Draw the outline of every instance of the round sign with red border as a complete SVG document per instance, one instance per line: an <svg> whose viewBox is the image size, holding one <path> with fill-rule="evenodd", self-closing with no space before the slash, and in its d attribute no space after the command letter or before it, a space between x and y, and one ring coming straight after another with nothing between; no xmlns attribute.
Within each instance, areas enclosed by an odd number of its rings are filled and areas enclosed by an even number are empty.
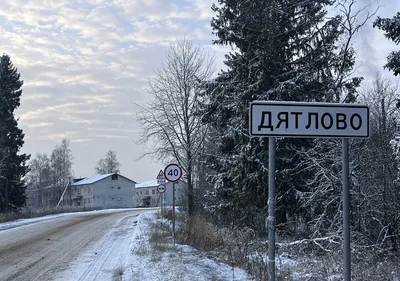
<svg viewBox="0 0 400 281"><path fill-rule="evenodd" d="M158 184L157 191L160 193L164 193L166 190L166 185L164 184L160 184L159 186Z"/></svg>
<svg viewBox="0 0 400 281"><path fill-rule="evenodd" d="M164 175L167 180L171 182L175 182L179 180L182 176L182 170L180 166L176 164L168 164L164 170Z"/></svg>

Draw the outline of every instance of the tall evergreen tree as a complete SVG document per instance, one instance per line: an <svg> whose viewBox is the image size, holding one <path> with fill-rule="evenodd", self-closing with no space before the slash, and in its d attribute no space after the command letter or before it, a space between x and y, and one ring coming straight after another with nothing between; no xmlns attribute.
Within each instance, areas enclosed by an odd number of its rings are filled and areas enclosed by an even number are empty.
<svg viewBox="0 0 400 281"><path fill-rule="evenodd" d="M400 42L400 11L392 18L382 18L378 17L372 26L377 27L385 32L385 37L393 41L398 45ZM400 75L400 50L391 52L387 58L387 63L384 67L394 72L396 76Z"/></svg>
<svg viewBox="0 0 400 281"><path fill-rule="evenodd" d="M254 100L275 100L321 102L355 101L355 88L361 83L359 78L345 79L354 64L354 52L349 45L343 46L339 40L344 34L343 19L340 15L328 19L326 8L335 2L330 0L273 0L269 1L257 0L218 0L219 4L211 7L216 14L211 23L214 31L218 38L214 43L230 45L233 49L226 57L225 65L229 68L220 74L215 83L209 84L208 95L210 102L206 109L208 115L205 121L214 127L214 143L218 152L209 159L214 170L209 172L214 188L208 193L213 197L218 197L225 203L208 206L221 213L233 214L234 223L247 224L256 227L263 227L267 193L268 173L268 139L251 138L248 133L249 103ZM298 191L306 191L308 172L303 167L303 157L297 152L312 147L313 141L307 139L283 139L278 141L277 150L277 196L278 202L277 219L278 223L284 223L300 213L297 197Z"/></svg>
<svg viewBox="0 0 400 281"><path fill-rule="evenodd" d="M20 97L22 93L22 88L23 83L17 70L13 65L9 56L3 54L0 59L0 156L0 210L7 210L11 208L19 207L24 205L26 199L25 192L25 184L23 179L28 170L26 163L30 156L26 154L18 154L24 143L24 135L22 130L18 126L18 119L15 118L14 112L20 105Z"/></svg>

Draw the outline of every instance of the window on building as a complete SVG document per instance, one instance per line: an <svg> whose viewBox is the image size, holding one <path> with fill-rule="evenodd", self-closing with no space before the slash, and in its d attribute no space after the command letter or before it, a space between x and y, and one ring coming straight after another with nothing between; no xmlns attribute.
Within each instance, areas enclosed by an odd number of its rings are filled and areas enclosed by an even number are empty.
<svg viewBox="0 0 400 281"><path fill-rule="evenodd" d="M136 195L139 195L139 192L136 192Z"/></svg>
<svg viewBox="0 0 400 281"><path fill-rule="evenodd" d="M117 174L113 174L112 176L112 180L118 180L118 175Z"/></svg>
<svg viewBox="0 0 400 281"><path fill-rule="evenodd" d="M152 189L152 193L154 196L155 192L155 189Z"/></svg>
<svg viewBox="0 0 400 281"><path fill-rule="evenodd" d="M149 195L149 190L146 190L145 193L147 195Z"/></svg>

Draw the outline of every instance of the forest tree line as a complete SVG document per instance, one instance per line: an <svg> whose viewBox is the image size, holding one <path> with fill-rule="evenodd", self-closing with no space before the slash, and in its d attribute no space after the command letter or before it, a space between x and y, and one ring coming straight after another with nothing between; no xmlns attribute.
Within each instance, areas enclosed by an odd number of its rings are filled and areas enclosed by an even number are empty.
<svg viewBox="0 0 400 281"><path fill-rule="evenodd" d="M142 123L144 141L156 140L157 148L146 153L164 160L176 161L183 167L188 185L188 215L200 214L218 225L236 228L249 227L261 236L266 235L266 226L268 191L268 138L254 138L249 135L249 103L255 100L350 103L368 104L370 111L370 138L350 140L350 153L351 223L353 239L359 245L383 245L397 252L400 241L400 197L399 174L400 161L399 114L400 97L397 81L376 76L374 81L363 81L363 77L354 76L356 53L353 46L354 37L364 25L369 24L384 31L387 38L399 43L400 13L392 19L375 18L376 11L363 13L365 7L358 9L355 1L298 0L276 1L242 1L220 0L211 7L215 14L210 24L217 39L212 43L231 47L231 51L225 55L225 68L214 75L212 55L186 38L171 45L164 63L150 80L148 92L154 99L146 106L142 106L138 119ZM342 240L342 151L340 139L278 138L276 171L277 207L276 222L279 234L318 240L318 245L323 248ZM400 52L393 52L388 58L386 68L398 75Z"/></svg>

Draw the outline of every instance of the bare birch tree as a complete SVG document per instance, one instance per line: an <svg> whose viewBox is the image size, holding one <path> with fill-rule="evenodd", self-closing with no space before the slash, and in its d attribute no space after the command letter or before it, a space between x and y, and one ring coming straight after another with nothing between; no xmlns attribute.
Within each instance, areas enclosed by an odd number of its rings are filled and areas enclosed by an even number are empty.
<svg viewBox="0 0 400 281"><path fill-rule="evenodd" d="M42 207L44 204L43 195L43 190L47 185L51 184L51 176L52 174L50 166L50 160L46 154L42 154L38 153L35 158L31 159L29 163L29 167L30 171L27 175L27 181L31 187L27 191L30 198L30 204L35 207Z"/></svg>
<svg viewBox="0 0 400 281"><path fill-rule="evenodd" d="M63 139L60 145L57 145L53 151L50 158L53 178L54 183L53 196L51 204L55 206L60 199L63 191L69 181L69 178L72 174L72 162L73 158L71 150L69 146L70 144L69 140Z"/></svg>
<svg viewBox="0 0 400 281"><path fill-rule="evenodd" d="M154 150L147 152L143 155L152 155L164 161L175 160L183 169L188 188L188 212L191 216L194 212L193 179L194 163L200 152L201 144L206 134L206 129L202 123L201 118L198 114L199 105L203 102L200 93L200 87L201 83L211 78L213 71L213 58L203 48L196 46L188 39L183 39L171 44L166 56L165 62L150 80L148 92L152 98L151 102L141 107L141 111L138 116L138 120L141 124L143 129L142 139L145 143L152 141L155 145Z"/></svg>
<svg viewBox="0 0 400 281"><path fill-rule="evenodd" d="M119 173L120 171L120 166L121 166L116 156L116 152L111 150L106 153L106 154L104 159L100 159L96 167L95 168L95 172L100 175L112 173Z"/></svg>

